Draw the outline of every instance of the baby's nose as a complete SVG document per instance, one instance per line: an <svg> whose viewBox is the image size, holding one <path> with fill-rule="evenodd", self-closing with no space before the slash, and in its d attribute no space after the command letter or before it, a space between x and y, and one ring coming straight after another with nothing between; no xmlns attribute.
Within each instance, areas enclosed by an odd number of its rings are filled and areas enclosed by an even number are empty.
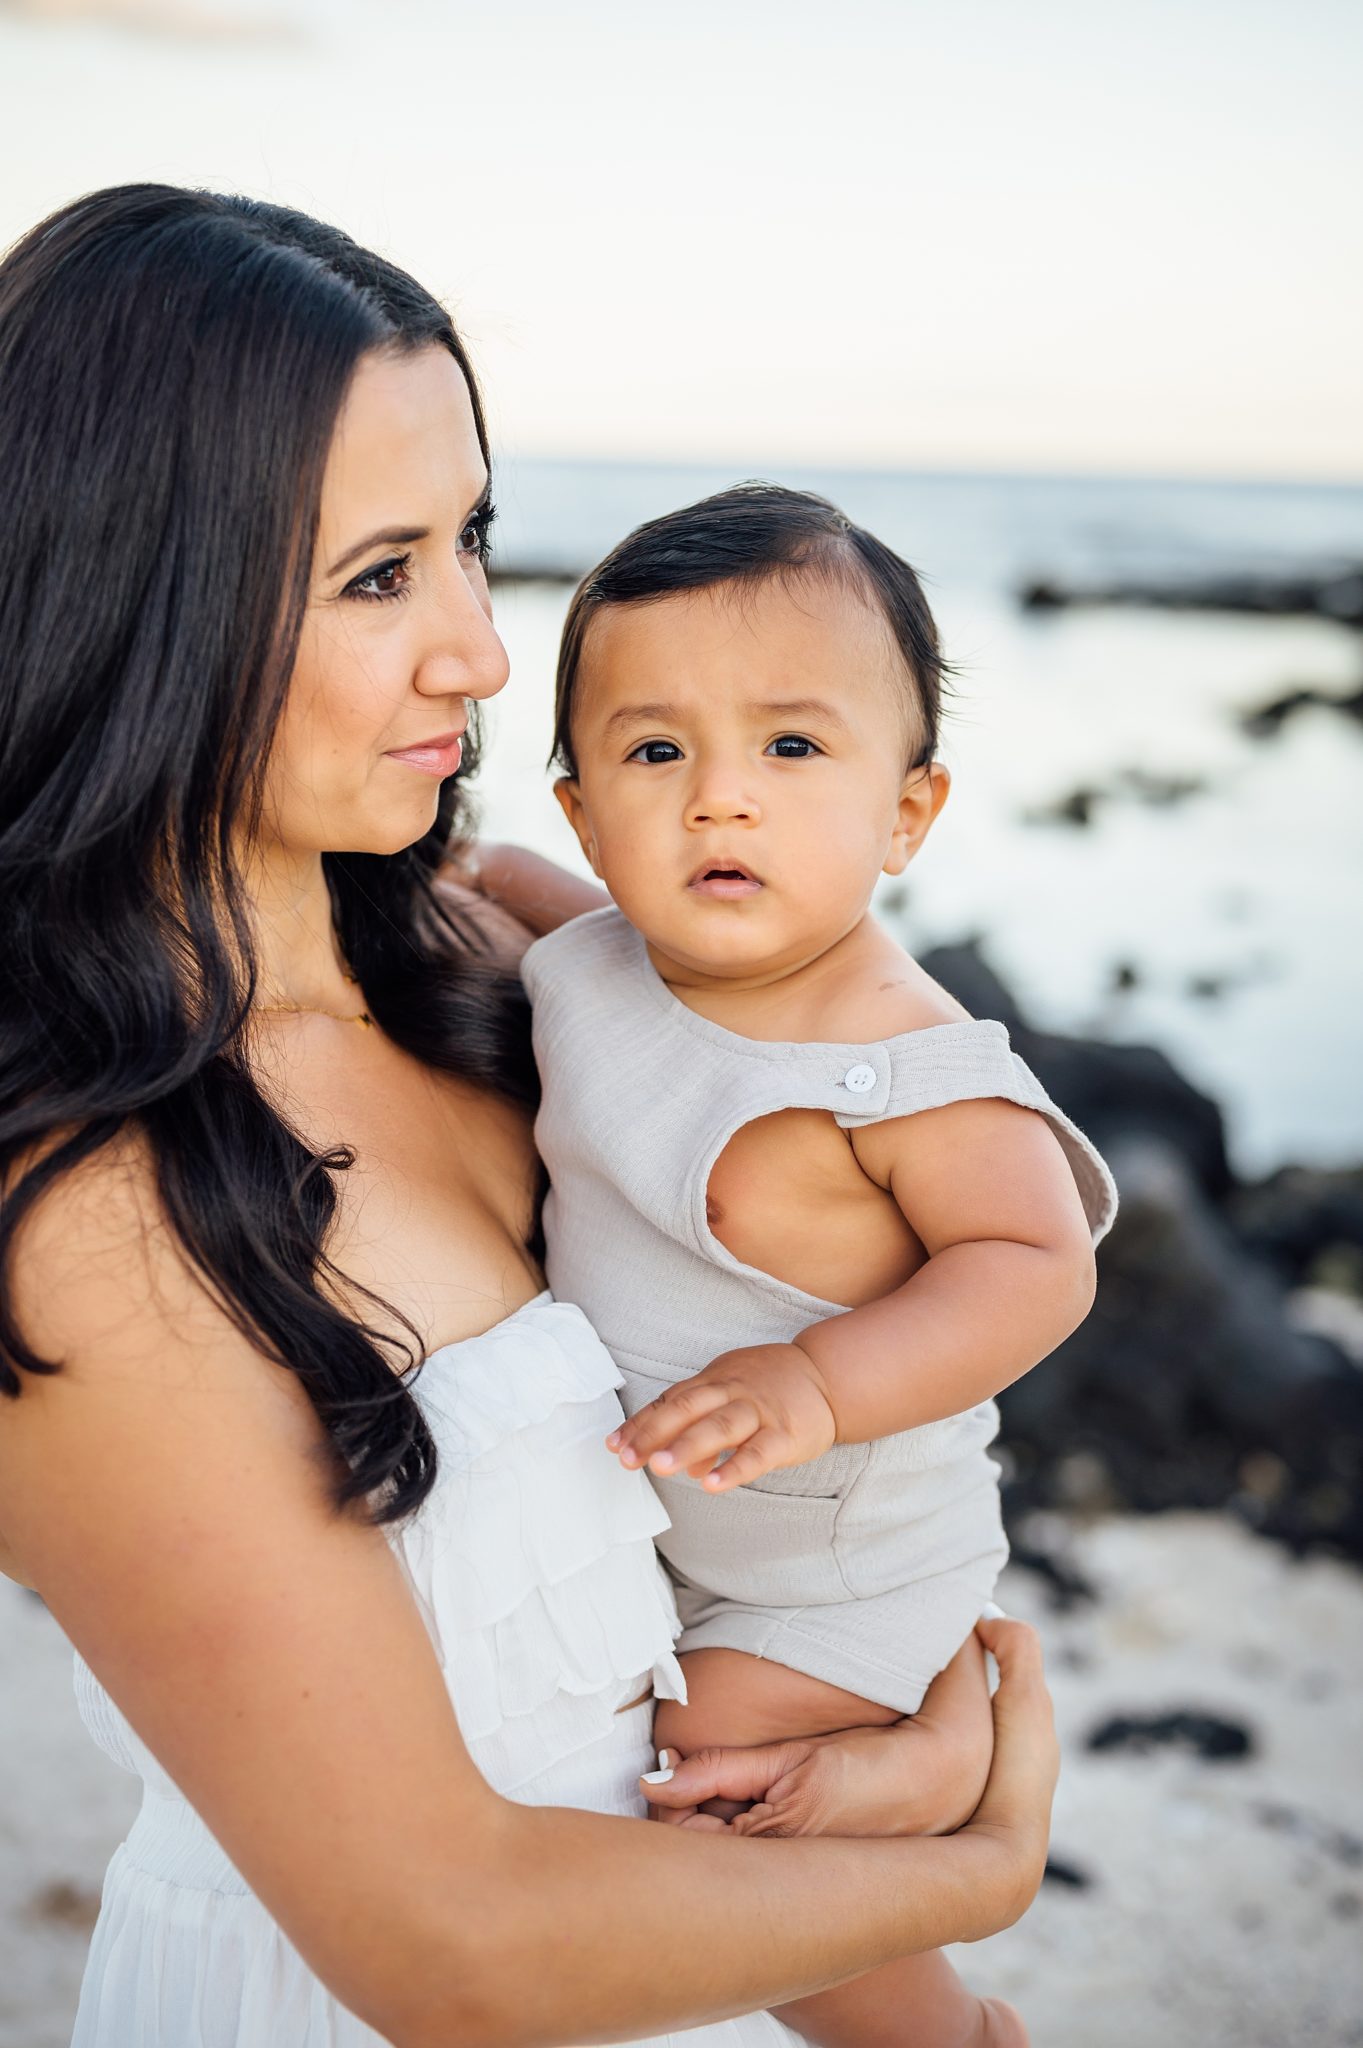
<svg viewBox="0 0 1363 2048"><path fill-rule="evenodd" d="M688 823L694 826L722 824L752 824L760 821L760 808L755 797L737 779L710 777L697 787L687 807Z"/></svg>

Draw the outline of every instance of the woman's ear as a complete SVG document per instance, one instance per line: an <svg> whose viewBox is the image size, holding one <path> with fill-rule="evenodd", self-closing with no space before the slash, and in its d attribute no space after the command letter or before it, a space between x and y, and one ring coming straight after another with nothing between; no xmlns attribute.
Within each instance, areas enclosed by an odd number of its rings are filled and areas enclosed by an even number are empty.
<svg viewBox="0 0 1363 2048"><path fill-rule="evenodd" d="M584 854L595 874L601 879L601 869L598 861L595 841L577 779L564 775L556 780L553 786L554 794L577 838Z"/></svg>
<svg viewBox="0 0 1363 2048"><path fill-rule="evenodd" d="M935 759L911 771L903 784L897 806L897 818L882 872L892 875L901 874L921 845L947 798L951 782L950 772L942 761Z"/></svg>

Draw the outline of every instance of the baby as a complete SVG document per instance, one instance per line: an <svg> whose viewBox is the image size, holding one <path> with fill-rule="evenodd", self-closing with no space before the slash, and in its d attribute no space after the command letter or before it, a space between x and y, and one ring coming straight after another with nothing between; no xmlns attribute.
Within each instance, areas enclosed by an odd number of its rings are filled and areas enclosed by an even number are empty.
<svg viewBox="0 0 1363 2048"><path fill-rule="evenodd" d="M656 1737L670 1755L889 1722L916 1714L935 1675L958 1668L982 1703L964 1818L988 1768L988 1710L971 1635L1006 1555L994 1461L995 1394L1046 1356L1088 1313L1094 1286L1093 1244L1110 1225L1116 1198L1106 1165L1010 1048L1003 1024L972 1019L868 914L876 877L904 871L943 805L950 778L935 756L943 666L932 618L913 570L820 497L748 484L639 528L584 580L570 607L557 677L557 796L615 906L579 918L531 946L524 965L544 1096L536 1133L552 1184L545 1211L548 1280L557 1297L581 1305L620 1365L627 1421L607 1441L626 1466L647 1467L672 1521L658 1541L676 1585L688 1702L659 1702ZM785 2010L783 2018L829 2048L1026 2041L1012 2008L970 1998L941 1956L915 1958ZM738 1817L743 1832L783 1831L780 1798Z"/></svg>

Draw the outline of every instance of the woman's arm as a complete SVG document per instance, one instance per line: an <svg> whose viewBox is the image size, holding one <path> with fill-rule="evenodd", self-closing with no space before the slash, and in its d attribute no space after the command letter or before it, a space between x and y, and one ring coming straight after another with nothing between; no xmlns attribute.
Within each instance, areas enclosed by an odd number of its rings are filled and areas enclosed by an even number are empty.
<svg viewBox="0 0 1363 2048"><path fill-rule="evenodd" d="M1056 1758L1034 1639L1000 1638L999 1740L992 1788L973 1827L947 1840L741 1842L577 1812L516 1806L491 1791L465 1750L436 1659L387 1539L361 1518L332 1508L327 1447L302 1389L247 1344L185 1267L154 1206L148 1162L105 1155L49 1191L15 1245L20 1318L29 1338L65 1370L28 1381L0 1427L0 1512L8 1545L83 1655L324 1984L399 2048L518 2048L626 2039L787 2001L905 1954L1009 1925L1039 1883ZM627 1935L612 1906L629 1901Z"/></svg>

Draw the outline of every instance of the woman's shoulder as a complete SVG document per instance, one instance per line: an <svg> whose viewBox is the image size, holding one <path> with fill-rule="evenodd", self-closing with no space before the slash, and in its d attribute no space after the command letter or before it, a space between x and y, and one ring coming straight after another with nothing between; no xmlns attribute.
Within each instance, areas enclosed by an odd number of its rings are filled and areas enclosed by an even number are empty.
<svg viewBox="0 0 1363 2048"><path fill-rule="evenodd" d="M145 1135L130 1124L100 1146L63 1165L58 1156L81 1135L75 1126L56 1127L17 1152L5 1176L5 1200L25 1197L9 1257L11 1295L25 1338L41 1351L45 1342L74 1335L105 1282L125 1292L132 1283L134 1268L155 1268L157 1246L163 1235L152 1148ZM55 1169L45 1184L34 1190L32 1177L48 1166Z"/></svg>
<svg viewBox="0 0 1363 2048"><path fill-rule="evenodd" d="M132 1125L58 1174L39 1193L17 1222L8 1260L9 1305L18 1335L54 1372L21 1371L8 1431L55 1395L63 1415L69 1413L66 1390L94 1385L156 1396L194 1379L206 1387L219 1377L241 1388L255 1378L306 1426L311 1407L291 1374L280 1373L245 1335L209 1287L174 1228L160 1196L155 1151L145 1134ZM7 1192L11 1200L26 1168L45 1164L72 1133L53 1132L16 1161Z"/></svg>

